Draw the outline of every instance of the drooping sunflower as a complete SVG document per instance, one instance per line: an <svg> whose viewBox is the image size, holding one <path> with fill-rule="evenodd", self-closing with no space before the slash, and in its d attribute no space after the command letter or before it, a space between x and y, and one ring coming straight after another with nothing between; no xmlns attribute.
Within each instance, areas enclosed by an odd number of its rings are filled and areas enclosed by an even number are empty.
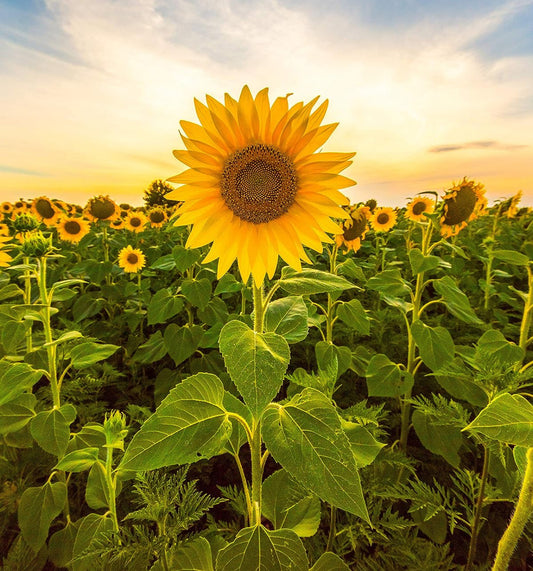
<svg viewBox="0 0 533 571"><path fill-rule="evenodd" d="M197 247L213 243L204 263L218 258L218 277L222 276L236 259L244 282L252 274L255 284L260 286L266 274L274 276L279 256L294 269L301 270L301 260L309 262L303 246L322 252L322 242L332 242L326 232L337 234L342 230L330 217L346 219L347 215L338 205L350 202L339 190L353 185L355 181L338 174L350 164L354 153L316 152L330 136L338 124L321 125L327 108L327 100L312 111L318 97L306 104L301 102L289 107L288 96L278 98L270 105L267 88L260 90L254 99L248 87L244 86L237 101L226 93L223 104L207 94L206 105L195 99L195 105L200 125L182 120L183 140L187 150L174 151L174 156L190 168L167 180L183 185L165 195L168 199L182 201L176 225L193 225L186 246Z"/></svg>
<svg viewBox="0 0 533 571"><path fill-rule="evenodd" d="M411 201L407 204L406 211L405 215L409 220L417 222L423 222L428 220L425 214L429 214L433 213L435 206L435 201L429 198L425 197L416 197Z"/></svg>
<svg viewBox="0 0 533 571"><path fill-rule="evenodd" d="M93 221L104 220L110 221L119 218L120 210L117 204L108 196L100 195L101 196L94 197L89 200L83 211L84 215Z"/></svg>
<svg viewBox="0 0 533 571"><path fill-rule="evenodd" d="M116 230L124 228L125 222L126 221L122 218L118 218L116 219L111 221L110 223L110 227L115 229Z"/></svg>
<svg viewBox="0 0 533 571"><path fill-rule="evenodd" d="M4 223L0 223L0 236L9 236L10 234L10 230L8 225Z"/></svg>
<svg viewBox="0 0 533 571"><path fill-rule="evenodd" d="M148 218L151 228L157 228L162 227L165 222L168 218L168 217L164 209L160 207L152 208L148 213Z"/></svg>
<svg viewBox="0 0 533 571"><path fill-rule="evenodd" d="M362 206L360 207L350 208L350 218L342 222L342 234L335 235L335 241L338 247L344 246L347 253L350 249L356 252L360 249L362 240L364 239L368 230L368 221L371 216L370 208L366 206Z"/></svg>
<svg viewBox="0 0 533 571"><path fill-rule="evenodd" d="M57 226L59 236L62 240L77 243L86 235L90 232L90 223L82 218L75 217L61 218Z"/></svg>
<svg viewBox="0 0 533 571"><path fill-rule="evenodd" d="M142 232L144 228L148 221L148 218L141 212L132 212L125 218L125 227L130 230L137 233Z"/></svg>
<svg viewBox="0 0 533 571"><path fill-rule="evenodd" d="M119 252L118 259L118 265L123 268L126 273L135 273L142 269L145 265L146 261L145 256L140 249L134 249L130 244Z"/></svg>
<svg viewBox="0 0 533 571"><path fill-rule="evenodd" d="M370 219L370 224L374 231L379 232L387 232L393 228L396 223L397 217L397 212L393 208L389 207L380 207L375 210L374 213Z"/></svg>
<svg viewBox="0 0 533 571"><path fill-rule="evenodd" d="M522 198L522 190L519 190L516 194L509 199L509 204L505 214L509 218L514 218L518 211L518 205Z"/></svg>
<svg viewBox="0 0 533 571"><path fill-rule="evenodd" d="M441 234L444 238L456 235L471 221L478 217L486 207L487 202L484 185L471 180L467 180L466 177L459 183L454 185L448 190L443 198L443 212L440 219L441 229Z"/></svg>
<svg viewBox="0 0 533 571"><path fill-rule="evenodd" d="M6 201L0 204L0 212L5 215L7 215L11 214L14 208L13 204L10 204L12 203Z"/></svg>
<svg viewBox="0 0 533 571"><path fill-rule="evenodd" d="M33 200L31 205L31 209L35 216L47 226L51 226L55 225L59 216L60 212L51 200L43 196L42 197L38 197Z"/></svg>
<svg viewBox="0 0 533 571"><path fill-rule="evenodd" d="M122 211L128 211L132 209L131 205L127 203L123 203L119 204L119 206Z"/></svg>
<svg viewBox="0 0 533 571"><path fill-rule="evenodd" d="M0 236L0 267L7 267L12 260L12 257L4 250L5 246L4 244L10 240L12 238L4 236Z"/></svg>

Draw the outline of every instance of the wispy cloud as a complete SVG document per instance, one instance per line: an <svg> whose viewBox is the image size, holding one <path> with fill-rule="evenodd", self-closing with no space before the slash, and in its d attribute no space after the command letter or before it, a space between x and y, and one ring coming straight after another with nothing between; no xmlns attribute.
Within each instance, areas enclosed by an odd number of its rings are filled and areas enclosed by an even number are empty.
<svg viewBox="0 0 533 571"><path fill-rule="evenodd" d="M476 141L458 144L450 144L434 146L428 149L429 152L436 153L448 152L461 150L482 149L504 151L513 151L519 149L527 148L529 145L519 144L506 144L492 140L486 141Z"/></svg>

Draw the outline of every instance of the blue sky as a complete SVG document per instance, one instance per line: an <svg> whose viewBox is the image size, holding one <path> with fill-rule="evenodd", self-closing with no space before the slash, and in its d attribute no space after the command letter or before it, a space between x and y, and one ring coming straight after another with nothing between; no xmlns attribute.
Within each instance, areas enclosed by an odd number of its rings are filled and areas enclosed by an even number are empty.
<svg viewBox="0 0 533 571"><path fill-rule="evenodd" d="M326 120L341 123L324 150L358 152L349 174L359 184L348 192L354 201L375 197L381 204L403 205L407 198L423 190L443 191L465 175L484 183L491 201L524 190L524 203L533 203L533 0L451 0L447 2L412 0L307 1L299 0L130 0L0 0L0 98L3 132L0 141L0 200L45 195L82 202L96 193L107 193L118 199L140 204L143 191L153 179L170 177L181 169L170 153L181 146L178 131L179 119L195 120L193 99L209 93L220 99L226 91L236 96L246 82L254 92L269 85L272 97L291 92L293 103L319 95L331 101Z"/></svg>

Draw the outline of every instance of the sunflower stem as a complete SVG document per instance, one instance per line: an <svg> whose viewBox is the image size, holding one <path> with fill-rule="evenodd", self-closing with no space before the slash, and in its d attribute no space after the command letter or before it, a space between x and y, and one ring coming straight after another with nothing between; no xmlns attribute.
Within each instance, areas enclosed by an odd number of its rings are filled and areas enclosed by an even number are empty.
<svg viewBox="0 0 533 571"><path fill-rule="evenodd" d="M254 282L252 286L253 288L254 316L254 331L257 333L263 333L264 327L264 314L266 309L266 305L264 302L264 298L263 285L256 286Z"/></svg>
<svg viewBox="0 0 533 571"><path fill-rule="evenodd" d="M26 306L31 304L32 293L31 274L29 269L24 270L24 280L25 286L23 299ZM26 339L26 353L32 352L33 348L32 327L32 323L29 319L25 335ZM24 265L29 266L30 262L30 258L26 255L23 259Z"/></svg>
<svg viewBox="0 0 533 571"><path fill-rule="evenodd" d="M532 341L528 338L530 329L533 318L533 271L531 265L527 266L528 278L528 294L526 299L521 323L519 341L519 345L524 351L524 359L528 344ZM521 366L523 359L518 365Z"/></svg>

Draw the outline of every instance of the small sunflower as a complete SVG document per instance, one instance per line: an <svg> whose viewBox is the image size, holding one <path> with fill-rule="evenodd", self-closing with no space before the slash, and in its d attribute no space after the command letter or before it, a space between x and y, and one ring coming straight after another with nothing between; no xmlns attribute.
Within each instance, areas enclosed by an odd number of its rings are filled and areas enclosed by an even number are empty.
<svg viewBox="0 0 533 571"><path fill-rule="evenodd" d="M14 208L13 204L9 202L4 202L0 204L0 212L6 215L8 215L12 213Z"/></svg>
<svg viewBox="0 0 533 571"><path fill-rule="evenodd" d="M4 223L0 223L0 236L9 236L10 234L10 230L8 225Z"/></svg>
<svg viewBox="0 0 533 571"><path fill-rule="evenodd" d="M132 210L132 208L130 204L126 203L121 203L119 206L122 212L123 211L127 211Z"/></svg>
<svg viewBox="0 0 533 571"><path fill-rule="evenodd" d="M35 198L32 202L31 209L35 216L47 226L51 226L55 225L59 216L60 212L51 200L44 196Z"/></svg>
<svg viewBox="0 0 533 571"><path fill-rule="evenodd" d="M165 222L168 218L167 214L163 208L156 208L151 209L148 213L148 218L151 228L157 228L162 227Z"/></svg>
<svg viewBox="0 0 533 571"><path fill-rule="evenodd" d="M393 228L396 223L397 218L397 214L395 210L390 207L380 207L375 210L374 213L370 219L370 224L374 231L379 232L387 232Z"/></svg>
<svg viewBox="0 0 533 571"><path fill-rule="evenodd" d="M429 214L433 213L435 206L435 201L429 198L425 197L417 197L407 204L406 211L405 215L409 220L417 222L423 222L428 220L425 214Z"/></svg>
<svg viewBox="0 0 533 571"><path fill-rule="evenodd" d="M0 267L4 267L8 266L12 259L12 257L6 252L4 250L5 246L3 245L10 240L10 237L0 236Z"/></svg>
<svg viewBox="0 0 533 571"><path fill-rule="evenodd" d="M350 218L342 222L342 234L335 235L335 241L338 247L344 246L347 253L350 249L356 252L360 249L362 240L364 239L368 229L368 221L371 216L370 208L366 206L350 208Z"/></svg>
<svg viewBox="0 0 533 571"><path fill-rule="evenodd" d="M68 217L60 220L57 226L59 236L62 240L77 243L86 235L90 232L90 223L82 218Z"/></svg>
<svg viewBox="0 0 533 571"><path fill-rule="evenodd" d="M89 200L83 211L84 215L93 221L104 220L110 221L119 217L120 210L117 204L108 196L99 195L101 196L94 197Z"/></svg>
<svg viewBox="0 0 533 571"><path fill-rule="evenodd" d="M134 249L130 244L119 252L118 261L118 265L123 268L126 273L135 273L142 269L145 265L146 260L144 255L140 249Z"/></svg>
<svg viewBox="0 0 533 571"><path fill-rule="evenodd" d="M514 218L518 212L518 205L521 201L523 193L521 189L516 194L509 199L509 205L505 214L509 218Z"/></svg>
<svg viewBox="0 0 533 571"><path fill-rule="evenodd" d="M486 206L487 202L485 195L485 190L483 185L472 180L467 180L466 177L458 184L454 184L452 188L448 190L443 198L443 213L440 219L441 229L441 236L446 237L457 235L468 223L476 218L482 213Z"/></svg>
<svg viewBox="0 0 533 571"><path fill-rule="evenodd" d="M306 104L301 102L289 107L288 96L278 98L270 105L267 87L253 97L248 86L244 86L237 101L226 93L223 104L207 94L206 105L195 99L196 111L201 125L182 120L181 126L186 136L182 137L187 150L174 151L174 156L190 168L168 180L183 186L166 194L165 198L183 202L176 225L193 225L186 245L193 248L213 243L204 263L218 258L218 277L223 276L236 259L243 282L252 274L255 285L261 285L266 273L272 279L279 257L296 270L301 270L301 260L310 262L303 246L322 252L322 242L332 242L326 232L338 234L341 228L330 218L347 218L347 214L338 205L350 202L339 190L353 185L355 181L338 174L350 165L354 153L316 152L327 140L338 124L321 125L327 108L327 100L314 110L318 97Z"/></svg>
<svg viewBox="0 0 533 571"><path fill-rule="evenodd" d="M110 227L116 229L116 230L124 228L125 224L125 222L123 218L118 218L116 219L111 221L110 223Z"/></svg>
<svg viewBox="0 0 533 571"><path fill-rule="evenodd" d="M142 232L144 228L148 221L148 218L141 212L132 212L125 218L125 227L130 230L137 233Z"/></svg>
<svg viewBox="0 0 533 571"><path fill-rule="evenodd" d="M365 206L368 207L371 213L375 213L374 212L377 207L377 202L374 198L370 199L365 202Z"/></svg>

